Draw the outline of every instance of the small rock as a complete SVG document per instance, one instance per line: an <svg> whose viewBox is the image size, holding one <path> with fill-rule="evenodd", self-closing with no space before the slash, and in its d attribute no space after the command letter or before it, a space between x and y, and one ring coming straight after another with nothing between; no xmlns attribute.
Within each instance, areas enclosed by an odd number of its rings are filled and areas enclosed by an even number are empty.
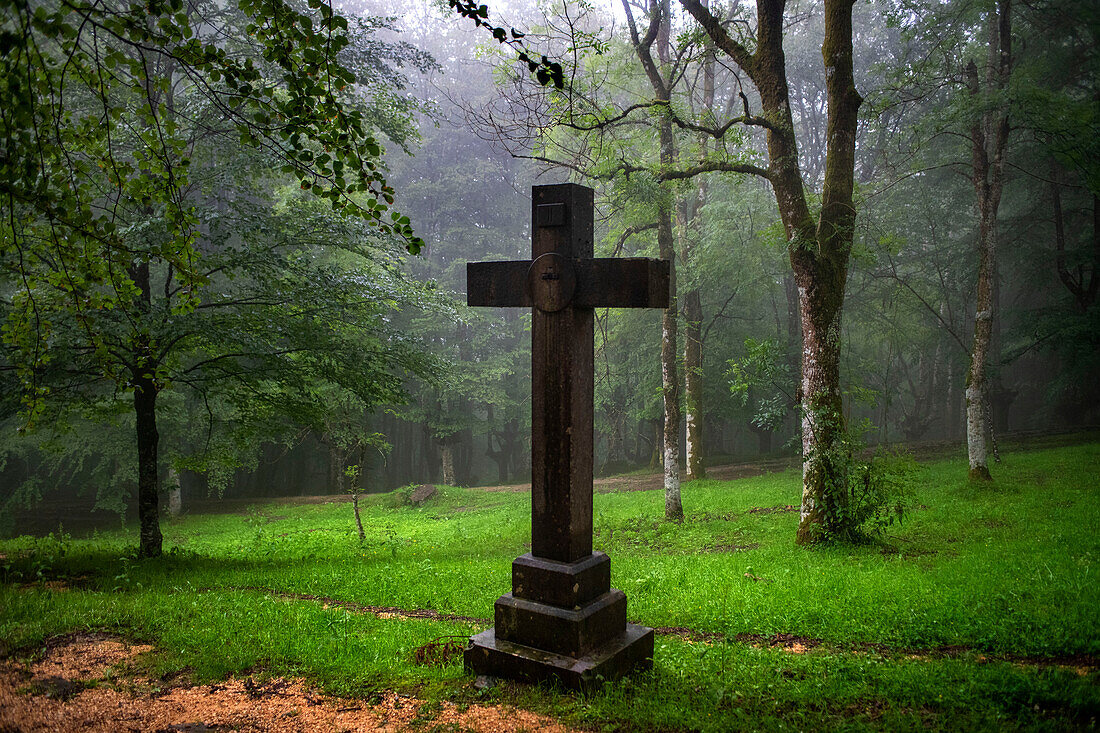
<svg viewBox="0 0 1100 733"><path fill-rule="evenodd" d="M434 485L426 484L418 487L411 493L409 500L412 505L417 506L421 506L429 499L435 496L438 492Z"/></svg>
<svg viewBox="0 0 1100 733"><path fill-rule="evenodd" d="M486 690L494 687L500 682L499 678L486 675L478 675L473 683L476 690Z"/></svg>
<svg viewBox="0 0 1100 733"><path fill-rule="evenodd" d="M79 681L69 680L59 676L50 676L33 680L31 684L31 689L34 694L40 694L64 702L83 691L85 685Z"/></svg>

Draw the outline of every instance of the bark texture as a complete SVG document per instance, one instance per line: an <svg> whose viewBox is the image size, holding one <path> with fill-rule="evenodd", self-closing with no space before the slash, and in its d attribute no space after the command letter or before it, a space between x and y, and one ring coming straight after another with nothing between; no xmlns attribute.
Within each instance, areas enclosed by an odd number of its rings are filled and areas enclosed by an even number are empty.
<svg viewBox="0 0 1100 733"><path fill-rule="evenodd" d="M661 365L664 417L662 438L665 502L665 519L679 522L683 517L679 460L680 456L680 385L677 366L678 331L675 253L673 243L672 212L670 203L661 203L658 213L658 237L659 257L670 261L670 292L669 307L664 310L662 316ZM662 123L661 133L662 151L666 149L666 129ZM667 134L670 141L672 133L670 125Z"/></svg>
<svg viewBox="0 0 1100 733"><path fill-rule="evenodd" d="M138 509L140 528L139 556L145 558L160 556L162 552L162 536L159 526L159 501L158 460L159 438L156 422L156 406L157 390L152 378L139 377L135 382L134 401L138 458Z"/></svg>
<svg viewBox="0 0 1100 733"><path fill-rule="evenodd" d="M802 350L800 391L802 415L803 482L801 516L796 541L804 545L824 539L827 519L846 496L846 487L838 475L844 425L839 381L840 323L855 216L853 191L857 114L862 100L854 85L852 49L852 0L824 0L825 29L822 50L827 101L826 154L821 212L816 221L809 208L798 159L783 47L783 0L758 0L756 50L751 52L728 34L722 22L697 0L679 0L721 50L744 71L759 92L767 124L768 178L772 186L789 243L789 256L798 296Z"/></svg>
<svg viewBox="0 0 1100 733"><path fill-rule="evenodd" d="M985 109L971 126L972 180L976 194L979 223L978 250L979 259L974 334L965 386L966 428L970 479L985 481L991 480L988 464L989 389L988 370L991 357L995 305L996 243L997 235L996 222L1003 186L1004 152L1009 131L1009 120L1001 105L982 105ZM996 14L989 18L988 54L983 85L977 66L972 61L966 69L971 96L978 102L983 95L1003 91L1007 86L1011 63L1010 0L998 0Z"/></svg>
<svg viewBox="0 0 1100 733"><path fill-rule="evenodd" d="M666 183L657 212L657 233L659 257L671 262L669 307L663 312L661 358L664 423L662 438L666 520L677 521L683 520L680 479L680 386L677 364L678 334L675 248L673 227L674 207L670 187ZM650 25L644 36L640 35L634 22L630 0L623 0L623 7L627 17L635 52L647 75L656 101L668 103L671 97L671 86L663 71L670 59L670 0L650 0ZM658 122L659 158L662 171L671 170L676 160L675 140L672 121L668 114L662 114ZM656 45L656 60L653 54Z"/></svg>
<svg viewBox="0 0 1100 733"><path fill-rule="evenodd" d="M676 266L676 255L674 243L672 191L666 186L665 195L658 207L658 243L659 257L670 262L670 292L669 305L662 314L662 339L661 354L663 403L665 416L663 438L665 505L665 519L680 522L684 516L681 498L680 461L680 384L677 365L678 333L678 308ZM654 17L658 19L658 54L663 66L668 62L670 26L669 0L659 0L655 5ZM671 169L676 158L673 123L667 115L662 115L659 126L660 161L662 169ZM661 83L653 85L657 100L670 101L670 88L658 72Z"/></svg>
<svg viewBox="0 0 1100 733"><path fill-rule="evenodd" d="M162 536L159 526L159 437L156 418L156 405L159 389L155 377L156 364L153 345L147 334L140 333L132 343L131 384L134 390L133 399L135 414L136 442L138 457L138 484L139 556L143 558L157 557L162 554ZM147 314L151 309L150 272L148 262L140 262L131 267L131 276L139 291L139 310Z"/></svg>
<svg viewBox="0 0 1100 733"><path fill-rule="evenodd" d="M684 295L685 330L684 347L686 441L685 445L686 459L686 476L689 481L705 478L705 468L703 457L704 423L703 392L703 357L702 308L699 290L694 287Z"/></svg>
<svg viewBox="0 0 1100 733"><path fill-rule="evenodd" d="M168 512L170 516L175 517L179 516L182 511L182 503L180 479L178 471L171 467L168 471L167 481L168 495Z"/></svg>
<svg viewBox="0 0 1100 733"><path fill-rule="evenodd" d="M455 473L454 450L453 444L449 441L441 444L440 451L442 462L442 484L449 486L455 486Z"/></svg>

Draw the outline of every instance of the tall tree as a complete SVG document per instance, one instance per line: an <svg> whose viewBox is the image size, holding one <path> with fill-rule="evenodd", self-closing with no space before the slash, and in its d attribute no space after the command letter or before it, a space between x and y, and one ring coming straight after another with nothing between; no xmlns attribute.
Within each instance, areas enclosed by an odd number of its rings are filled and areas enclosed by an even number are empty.
<svg viewBox="0 0 1100 733"><path fill-rule="evenodd" d="M1003 96L1007 89L1011 71L1011 0L998 0L986 15L987 53L984 69L980 71L972 59L966 66L967 87L975 103L974 119L970 127L972 166L971 178L976 194L979 224L977 248L979 256L975 324L965 391L966 409L966 428L970 479L989 481L991 477L988 466L989 396L989 371L996 313L996 281L997 217L1004 185L1005 150L1010 130L1006 104Z"/></svg>
<svg viewBox="0 0 1100 733"><path fill-rule="evenodd" d="M686 476L689 481L705 478L704 447L705 412L704 407L704 318L699 278L689 269L690 278L682 298L685 327L684 345L685 419L686 424L685 445L685 460ZM701 220L708 194L708 178L702 174L696 181L694 194L683 198L680 205L681 233L680 258L685 267L694 269L698 259L698 244L701 237L702 224ZM706 43L700 64L701 88L699 107L705 112L711 112L715 101L715 55L712 43ZM708 133L699 132L700 159L707 158L710 139ZM703 0L704 7L709 7L709 0Z"/></svg>
<svg viewBox="0 0 1100 733"><path fill-rule="evenodd" d="M0 187L6 213L0 226L0 263L10 296L4 300L3 359L19 378L23 412L31 426L42 416L46 401L68 396L80 401L114 395L129 398L135 419L141 556L156 556L163 547L158 521L158 403L163 391L188 386L254 406L256 415L317 416L310 389L315 378L343 386L368 403L394 398L401 385L396 368L425 365L408 343L388 331L381 313L403 292L387 237L397 236L413 251L421 246L405 217L385 214L394 194L381 175L379 131L401 133L408 110L396 104L373 116L353 94L363 81L341 63L341 52L354 50L347 20L319 1L303 12L278 0L243 0L238 8L212 3L157 2L144 6L100 2L27 4L12 0L0 3L0 44L3 48ZM285 188L289 180L320 197L310 203ZM344 254L318 256L324 242L341 242ZM372 46L385 64L397 61L390 46ZM318 210L319 199L351 218ZM375 223L375 235L362 229L361 220Z"/></svg>
<svg viewBox="0 0 1100 733"><path fill-rule="evenodd" d="M661 360L662 392L664 408L663 445L663 464L666 519L679 521L683 519L679 466L680 457L681 393L677 364L678 334L678 313L676 271L676 252L674 236L674 197L670 186L664 186L659 195L656 213L658 256L670 262L670 300L662 316ZM650 0L650 24L644 36L639 33L629 0L623 0L623 7L627 15L632 45L649 81L657 105L667 110L670 103L675 70L671 64L671 17L669 0ZM658 116L659 168L671 171L678 160L671 116L666 113ZM652 52L656 45L656 59Z"/></svg>
<svg viewBox="0 0 1100 733"><path fill-rule="evenodd" d="M716 105L713 54L705 53L701 37L678 32L670 1L622 2L628 28L627 43L616 40L604 42L590 29L591 13L561 19L565 32L549 40L566 40L576 52L569 66L570 86L565 95L530 86L509 88L508 109L490 108L487 115L498 136L510 142L514 154L568 169L586 178L609 182L609 197L615 202L612 228L618 236L612 250L617 255L628 241L655 230L658 255L683 267L685 256L696 257L706 195L705 174L715 172L762 172L726 148L725 141L738 137L739 127L752 121L729 104ZM680 489L680 471L683 392L679 364L679 307L675 303L663 313L661 348L663 423L660 454L665 472L665 517L675 521L683 517ZM689 280L687 305L692 306L686 347L691 388L701 390L702 339L705 329L697 284L703 280L696 271ZM687 400L692 419L689 434L696 449L701 449L702 399L693 392ZM735 82L728 78L723 92L736 100ZM702 464L695 449L692 463L697 477ZM695 186L691 193L684 195L686 185ZM615 83L607 83L609 73L615 76Z"/></svg>
<svg viewBox="0 0 1100 733"><path fill-rule="evenodd" d="M841 316L856 213L853 197L857 116L862 99L855 87L853 73L852 0L825 0L822 52L827 103L826 154L819 215L811 212L799 161L784 55L784 0L757 1L755 46L752 50L728 31L729 26L697 0L680 0L717 46L749 79L759 95L766 130L768 167L765 176L771 183L789 244L789 258L798 292L802 331L801 385L803 480L801 515L796 542L810 545L836 531L843 531L848 456L840 384L840 354Z"/></svg>

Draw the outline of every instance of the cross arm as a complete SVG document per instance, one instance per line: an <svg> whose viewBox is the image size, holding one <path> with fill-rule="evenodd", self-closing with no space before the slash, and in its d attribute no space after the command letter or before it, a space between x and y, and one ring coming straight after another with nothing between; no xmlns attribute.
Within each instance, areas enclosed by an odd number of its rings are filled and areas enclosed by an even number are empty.
<svg viewBox="0 0 1100 733"><path fill-rule="evenodd" d="M467 305L472 306L529 307L533 304L526 287L527 273L532 261L517 261L467 262Z"/></svg>
<svg viewBox="0 0 1100 733"><path fill-rule="evenodd" d="M647 258L599 258L590 260L580 260L576 261L577 292L572 304L584 307L648 308L667 308L670 296L670 261Z"/></svg>
<svg viewBox="0 0 1100 733"><path fill-rule="evenodd" d="M670 263L666 260L643 258L598 258L571 260L576 279L576 289L570 304L575 307L667 308L670 295ZM529 307L534 304L527 282L531 261L495 261L467 263L468 306Z"/></svg>

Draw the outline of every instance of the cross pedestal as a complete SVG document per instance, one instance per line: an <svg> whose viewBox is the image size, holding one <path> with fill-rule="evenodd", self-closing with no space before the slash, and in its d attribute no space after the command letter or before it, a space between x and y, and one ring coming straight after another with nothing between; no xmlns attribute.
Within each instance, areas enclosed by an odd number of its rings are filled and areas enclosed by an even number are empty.
<svg viewBox="0 0 1100 733"><path fill-rule="evenodd" d="M512 591L495 601L494 627L473 637L464 654L465 667L473 673L538 681L556 679L570 687L585 687L652 664L653 630L626 622L626 596L610 586L610 558L592 548L593 406L593 328L595 307L667 307L669 296L669 262L649 259L593 258L593 191L581 185L565 184L532 187L532 261L468 263L468 305L532 307L532 548L512 564Z"/></svg>

